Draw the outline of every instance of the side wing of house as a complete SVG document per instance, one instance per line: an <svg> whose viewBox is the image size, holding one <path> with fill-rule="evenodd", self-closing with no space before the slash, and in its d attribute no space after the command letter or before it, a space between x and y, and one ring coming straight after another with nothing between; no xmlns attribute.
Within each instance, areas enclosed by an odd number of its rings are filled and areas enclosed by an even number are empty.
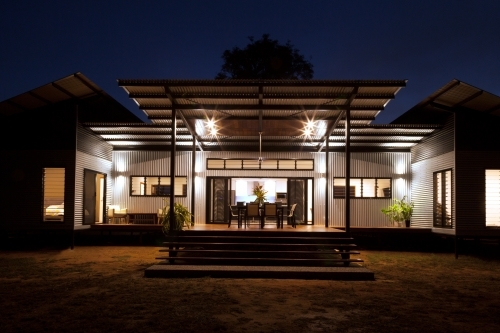
<svg viewBox="0 0 500 333"><path fill-rule="evenodd" d="M75 185L74 178L75 163L76 111L73 103L69 102L32 109L20 109L14 113L8 114L4 113L0 116L2 127L0 139L2 143L2 162L0 167L1 173L4 177L4 182L1 188L2 215L0 221L2 228L8 230L65 229L72 230L73 226Z"/></svg>
<svg viewBox="0 0 500 333"><path fill-rule="evenodd" d="M456 223L458 236L496 237L500 236L500 130L500 117L493 114L468 110L459 110L456 115L457 122L456 143Z"/></svg>

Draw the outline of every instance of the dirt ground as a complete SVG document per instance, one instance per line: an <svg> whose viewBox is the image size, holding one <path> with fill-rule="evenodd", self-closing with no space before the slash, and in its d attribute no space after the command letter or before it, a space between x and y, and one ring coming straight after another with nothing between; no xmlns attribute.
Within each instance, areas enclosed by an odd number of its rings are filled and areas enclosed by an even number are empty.
<svg viewBox="0 0 500 333"><path fill-rule="evenodd" d="M155 263L160 248L151 246L78 246L73 250L43 249L18 251L6 250L0 251L0 294L1 332L301 332L500 332L500 263L499 259L465 255L456 260L452 253L434 253L363 251L360 257L365 260L365 267L375 272L376 281L362 282L259 279L214 279L209 277L194 279L144 279L144 269Z"/></svg>

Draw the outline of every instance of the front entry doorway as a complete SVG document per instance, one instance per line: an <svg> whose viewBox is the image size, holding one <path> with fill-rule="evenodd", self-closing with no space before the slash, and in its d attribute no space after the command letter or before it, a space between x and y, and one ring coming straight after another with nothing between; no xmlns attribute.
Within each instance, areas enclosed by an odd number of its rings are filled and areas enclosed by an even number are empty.
<svg viewBox="0 0 500 333"><path fill-rule="evenodd" d="M253 189L257 186L261 186L267 191L266 196L266 202L278 202L287 207L296 204L295 213L296 224L313 224L313 202L312 198L313 188L313 178L273 178L207 177L207 215L206 220L208 224L217 224L228 223L230 216L229 206L236 206L238 202L246 203L255 201L256 197L253 193Z"/></svg>
<svg viewBox="0 0 500 333"><path fill-rule="evenodd" d="M103 223L105 212L104 208L105 206L105 191L106 175L92 170L84 169L84 181L83 220L83 224L88 224Z"/></svg>

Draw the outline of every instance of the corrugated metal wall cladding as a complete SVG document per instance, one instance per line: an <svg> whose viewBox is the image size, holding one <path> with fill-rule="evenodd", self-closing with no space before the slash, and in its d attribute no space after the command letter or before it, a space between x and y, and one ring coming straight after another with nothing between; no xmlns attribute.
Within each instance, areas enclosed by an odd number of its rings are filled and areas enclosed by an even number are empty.
<svg viewBox="0 0 500 333"><path fill-rule="evenodd" d="M411 167L411 154L403 152L394 153L388 152L372 153L374 152L367 152L363 153L351 153L351 177L398 177L401 175L405 175L409 178ZM345 153L333 152L330 156L333 166L332 173L334 177L345 177Z"/></svg>
<svg viewBox="0 0 500 333"><path fill-rule="evenodd" d="M387 152L373 153L351 153L351 178L392 178L392 190L393 198L401 198L406 195L411 201L412 196L411 189L411 153L391 153ZM369 199L353 198L351 201L351 226L376 227L381 227L389 225L388 219L381 213L381 209L389 205L393 201L389 199ZM329 222L330 226L345 226L345 199L337 199L333 197L333 178L337 177L341 178L345 177L345 153L334 152L329 154L332 167L328 183L331 202L329 212Z"/></svg>
<svg viewBox="0 0 500 333"><path fill-rule="evenodd" d="M455 201L455 192L454 188L455 180L455 143L454 139L455 131L455 119L453 115L449 117L442 130L436 132L412 148L412 176L413 174L412 186L413 200L415 204L415 208L412 222L415 226L428 228L433 226L433 173L439 171L447 169L452 169L453 178L452 181L452 189L453 193L452 200L453 213L452 222L454 229L456 224Z"/></svg>
<svg viewBox="0 0 500 333"><path fill-rule="evenodd" d="M454 115L450 116L442 129L437 131L411 149L412 153L412 159L413 163L438 156L455 150L455 143L454 139L455 133L455 120Z"/></svg>
<svg viewBox="0 0 500 333"><path fill-rule="evenodd" d="M106 175L106 205L112 204L112 197L114 189L114 183L111 174L112 164L110 160L105 159L88 154L83 152L77 151L76 157L75 180L75 218L74 216L75 226L82 225L84 212L83 206L84 194L84 169L87 169L101 173Z"/></svg>
<svg viewBox="0 0 500 333"><path fill-rule="evenodd" d="M455 152L452 151L442 155L431 158L412 164L412 173L413 177L412 184L412 199L415 204L414 214L411 222L416 226L430 228L433 224L433 173L441 170L452 169L452 173L453 177L452 182L452 205L453 209L452 214L452 224L455 229L456 222L455 186L455 173L454 169L455 165ZM432 147L428 147L428 149L432 149Z"/></svg>
<svg viewBox="0 0 500 333"><path fill-rule="evenodd" d="M166 151L113 151L113 163L112 177L115 187L112 199L112 204L120 205L120 207L126 208L131 212L153 213L164 206L164 197L144 197L130 196L130 176L165 175L170 176L170 152ZM176 197L175 201L180 203L187 207L190 207L191 201L190 188L191 190L191 170L192 166L191 159L191 152L177 152L176 159L176 176L187 176L188 182L187 186L188 190L188 197Z"/></svg>
<svg viewBox="0 0 500 333"><path fill-rule="evenodd" d="M105 159L111 162L112 158L112 151L113 147L102 139L101 137L97 136L87 129L82 127L81 125L78 125L77 134L77 150L93 156Z"/></svg>
<svg viewBox="0 0 500 333"><path fill-rule="evenodd" d="M485 184L485 169L500 169L500 151L494 151L484 152L478 151L456 151L456 172L455 176L456 182L456 194L457 234L464 235L473 233L486 236L491 234L491 229L486 229Z"/></svg>

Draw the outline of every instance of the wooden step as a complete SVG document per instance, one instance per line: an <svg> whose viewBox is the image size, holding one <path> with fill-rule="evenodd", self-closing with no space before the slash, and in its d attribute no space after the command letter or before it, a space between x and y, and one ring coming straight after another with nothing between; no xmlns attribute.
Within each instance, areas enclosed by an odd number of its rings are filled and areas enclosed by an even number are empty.
<svg viewBox="0 0 500 333"><path fill-rule="evenodd" d="M281 265L304 266L318 266L316 265L324 266L330 264L342 264L346 266L352 263L362 263L362 259L352 258L326 258L328 259L320 258L276 258L254 257L248 258L234 257L158 257L157 260L166 260L171 264L192 263L194 262L199 265L204 264L213 265L211 264L240 265Z"/></svg>
<svg viewBox="0 0 500 333"><path fill-rule="evenodd" d="M346 251L342 252L338 251L328 251L316 250L312 251L296 250L283 251L261 250L237 250L215 249L188 249L184 248L182 249L160 249L159 252L181 252L185 253L189 252L212 253L270 253L268 254L277 253L300 254L360 254L360 251Z"/></svg>

